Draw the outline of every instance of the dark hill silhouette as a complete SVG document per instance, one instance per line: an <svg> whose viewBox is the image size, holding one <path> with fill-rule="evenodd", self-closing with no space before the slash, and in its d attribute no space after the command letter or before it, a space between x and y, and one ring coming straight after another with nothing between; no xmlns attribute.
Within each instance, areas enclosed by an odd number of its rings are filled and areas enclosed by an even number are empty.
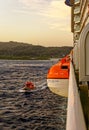
<svg viewBox="0 0 89 130"><path fill-rule="evenodd" d="M44 59L55 58L59 58L64 56L68 54L72 48L73 47L66 47L68 46L60 47L46 47L37 45L27 44L29 43L24 43L9 41L11 42L0 42L0 58L3 59Z"/></svg>

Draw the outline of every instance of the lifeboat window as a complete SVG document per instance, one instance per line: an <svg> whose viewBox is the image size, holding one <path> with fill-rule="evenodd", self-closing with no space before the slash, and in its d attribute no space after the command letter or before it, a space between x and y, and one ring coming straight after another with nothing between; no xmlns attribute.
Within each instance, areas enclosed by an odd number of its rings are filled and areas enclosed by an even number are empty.
<svg viewBox="0 0 89 130"><path fill-rule="evenodd" d="M68 69L68 66L61 66L61 69Z"/></svg>

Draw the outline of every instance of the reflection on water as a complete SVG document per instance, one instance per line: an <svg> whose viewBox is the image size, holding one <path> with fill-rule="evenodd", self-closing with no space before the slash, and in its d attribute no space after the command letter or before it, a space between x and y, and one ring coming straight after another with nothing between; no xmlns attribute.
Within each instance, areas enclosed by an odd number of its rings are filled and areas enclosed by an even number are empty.
<svg viewBox="0 0 89 130"><path fill-rule="evenodd" d="M53 63L52 61L23 61L17 60L19 61L5 60L1 60L0 63L0 130L10 130L14 129L15 130L65 130L66 112L66 99L58 96L50 92L48 88L47 89L46 79L46 75L48 70ZM30 80L35 83L36 89L37 87L36 91L26 93L22 93L19 91L25 82Z"/></svg>

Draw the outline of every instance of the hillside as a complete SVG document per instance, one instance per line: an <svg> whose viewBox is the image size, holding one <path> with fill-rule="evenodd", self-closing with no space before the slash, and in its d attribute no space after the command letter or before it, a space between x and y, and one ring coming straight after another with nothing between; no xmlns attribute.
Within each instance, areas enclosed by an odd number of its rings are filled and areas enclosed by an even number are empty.
<svg viewBox="0 0 89 130"><path fill-rule="evenodd" d="M69 53L72 48L73 47L65 47L67 46L63 47L45 47L37 45L28 44L26 43L22 43L10 41L11 42L0 42L0 59L42 59L57 58L62 57L68 54L69 54Z"/></svg>

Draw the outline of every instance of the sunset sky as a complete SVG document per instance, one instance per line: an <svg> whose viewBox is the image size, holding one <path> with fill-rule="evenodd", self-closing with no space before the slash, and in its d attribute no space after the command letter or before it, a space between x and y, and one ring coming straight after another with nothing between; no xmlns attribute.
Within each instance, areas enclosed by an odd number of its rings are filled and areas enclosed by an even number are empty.
<svg viewBox="0 0 89 130"><path fill-rule="evenodd" d="M28 43L37 45L48 46L72 46L72 41L71 24L71 8L65 5L64 2L66 0L0 0L0 41L15 41Z"/></svg>

